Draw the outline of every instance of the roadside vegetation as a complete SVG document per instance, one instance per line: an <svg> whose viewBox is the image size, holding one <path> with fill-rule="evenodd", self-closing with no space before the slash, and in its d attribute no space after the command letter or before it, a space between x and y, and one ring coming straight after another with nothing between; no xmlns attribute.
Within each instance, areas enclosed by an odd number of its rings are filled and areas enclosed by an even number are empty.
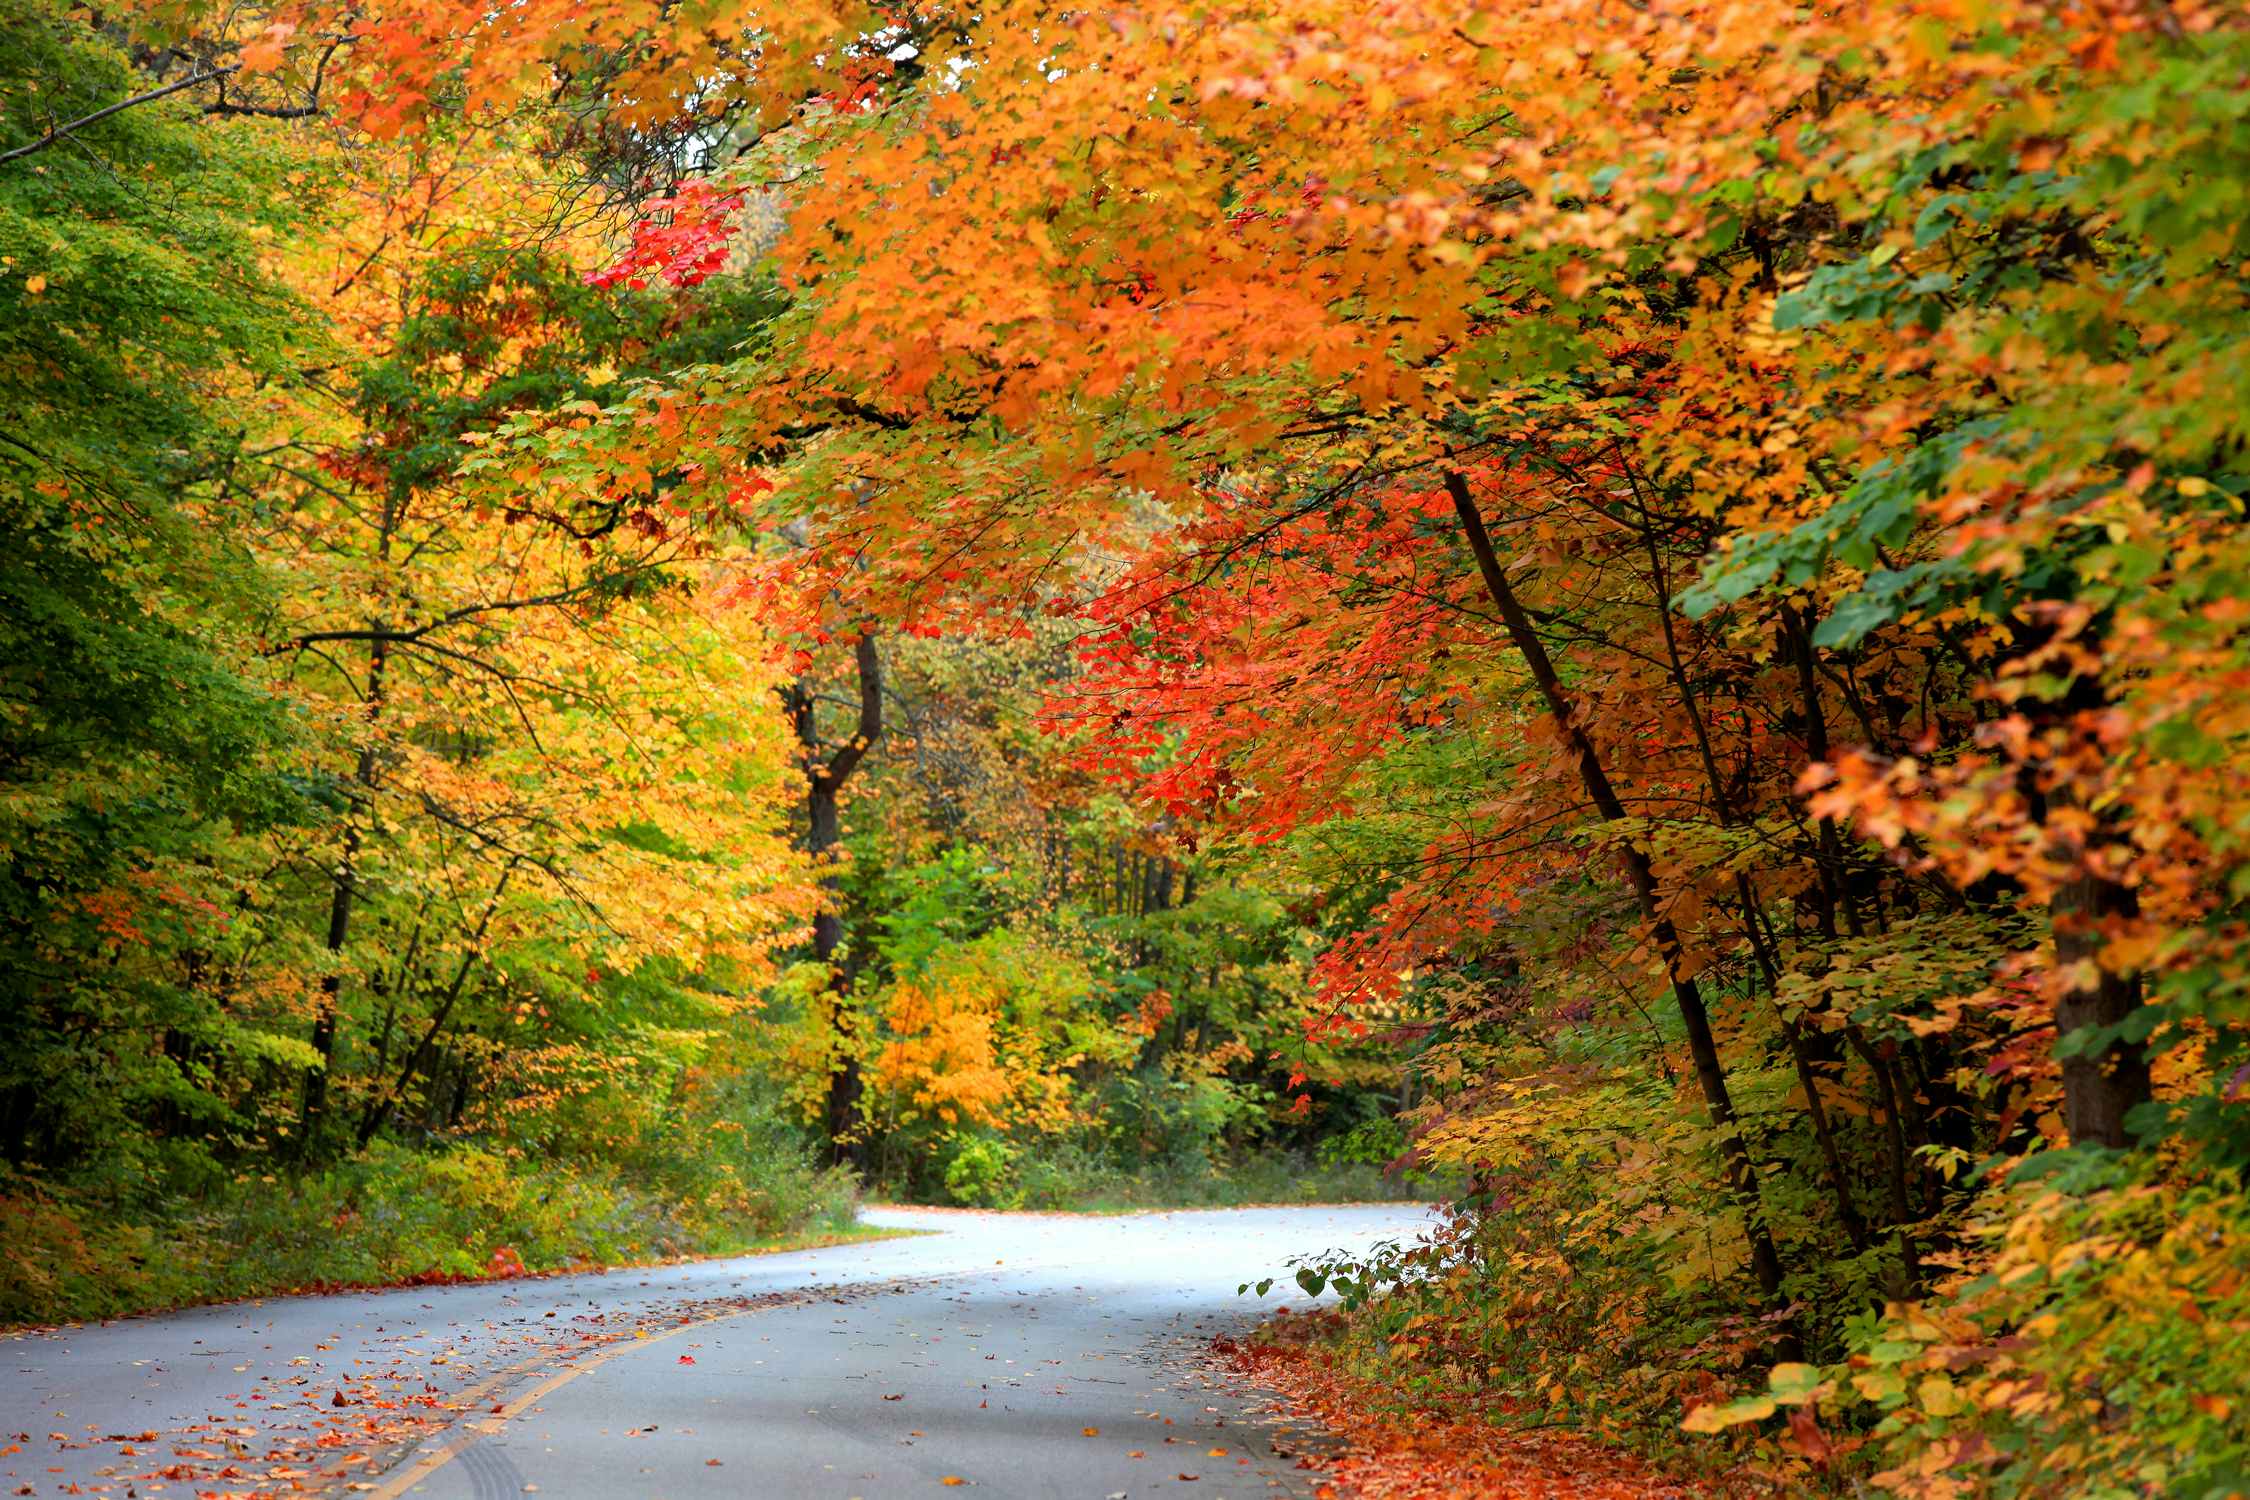
<svg viewBox="0 0 2250 1500"><path fill-rule="evenodd" d="M1571 1433L1801 1492L2021 1498L2250 1493L2250 948L2250 276L2250 31L2241 8L2177 0L1889 0L1873 9L1722 0L943 6L137 0L97 12L28 0L0 9L0 851L0 1317L50 1318L272 1286L707 1251L840 1225L856 1193L951 1205L1082 1209L1430 1193L1457 1210L1437 1239L1300 1277L1345 1299L1292 1347L1401 1420Z"/></svg>

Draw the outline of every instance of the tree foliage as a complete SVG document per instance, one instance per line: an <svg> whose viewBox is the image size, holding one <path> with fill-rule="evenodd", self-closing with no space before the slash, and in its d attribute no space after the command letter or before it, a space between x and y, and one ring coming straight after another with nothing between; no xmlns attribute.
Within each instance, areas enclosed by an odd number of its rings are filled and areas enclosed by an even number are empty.
<svg viewBox="0 0 2250 1500"><path fill-rule="evenodd" d="M151 5L138 34L232 80L212 107L328 120L381 209L350 226L384 276L327 279L364 372L336 411L247 311L169 356L287 389L273 420L324 454L319 486L266 483L287 516L218 534L316 584L270 606L176 596L243 629L190 711L272 728L229 767L329 760L229 838L289 845L297 901L430 912L445 951L481 957L483 914L524 956L473 967L494 1005L558 951L544 996L727 992L816 904L811 964L774 983L758 1047L827 1135L922 1189L1003 1202L1043 1137L1216 1139L1379 1124L1377 1047L1402 1061L1410 1159L1462 1174L1467 1202L1449 1237L1354 1271L1357 1355L1426 1399L1713 1435L1806 1483L1871 1481L1901 1494L2230 1493L2244 1484L2236 1282L2244 1244L2242 537L2250 32L2223 5L1914 0L1823 12L1758 0L1162 7L684 8L618 0L558 13L310 2L251 12ZM341 1032L365 1033L398 939L314 938L298 917L316 1066L298 1117L321 1129ZM787 672L807 821L793 864L741 788L795 792L770 700ZM631 957L577 982L571 914L599 910ZM496 173L533 212L478 217L463 174ZM202 474L135 478L186 507L239 492ZM636 630L701 641L651 682ZM841 752L816 733L828 697L861 708ZM668 696L689 679L728 705L699 720ZM65 291L59 270L0 285L20 302ZM72 588L120 588L124 560L100 555ZM152 102L115 129L186 130ZM451 1018L426 984L401 1014ZM618 771L654 735L662 770Z"/></svg>

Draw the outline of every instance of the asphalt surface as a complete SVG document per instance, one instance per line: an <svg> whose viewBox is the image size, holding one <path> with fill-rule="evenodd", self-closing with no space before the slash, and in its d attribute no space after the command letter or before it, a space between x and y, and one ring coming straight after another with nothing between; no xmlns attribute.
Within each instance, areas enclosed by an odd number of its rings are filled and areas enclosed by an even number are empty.
<svg viewBox="0 0 2250 1500"><path fill-rule="evenodd" d="M1311 1496L1319 1478L1296 1462L1318 1435L1289 1432L1211 1377L1204 1357L1213 1334L1241 1332L1281 1300L1238 1297L1238 1283L1281 1274L1290 1257L1414 1236L1428 1221L1418 1207L1257 1208L1105 1217L869 1210L869 1222L935 1233L821 1250L634 1271L268 1300L22 1335L0 1345L0 1492L147 1497L357 1492L385 1500L495 1500L535 1493L549 1500L869 1500L968 1493L1015 1497Z"/></svg>

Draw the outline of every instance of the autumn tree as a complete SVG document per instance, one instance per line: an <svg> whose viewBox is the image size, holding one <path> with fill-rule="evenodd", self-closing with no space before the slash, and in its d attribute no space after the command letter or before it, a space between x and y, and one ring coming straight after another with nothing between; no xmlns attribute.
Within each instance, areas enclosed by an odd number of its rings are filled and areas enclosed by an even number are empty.
<svg viewBox="0 0 2250 1500"><path fill-rule="evenodd" d="M1723 1431L1792 1411L1783 1451L1814 1468L1844 1456L1820 1420L1859 1424L1887 1489L1940 1495L1971 1464L2001 1493L2223 1482L2237 1390L2167 1395L2228 1364L2213 1330L2238 1322L2242 1155L2240 581L2245 30L2225 6L1894 3L1873 16L1739 0L1223 5L1189 13L1011 7L704 15L621 0L543 17L412 0L342 9L312 0L250 12L160 7L183 67L171 97L310 109L381 140L514 127L518 149L599 180L618 222L589 267L598 289L705 339L579 341L580 302L501 310L493 276L462 309L457 426L402 401L436 459L411 485L600 545L747 546L729 587L798 638L857 641L859 733L833 751L796 692L814 852L844 835L836 794L885 720L872 634L1085 632L1046 719L1167 861L1262 851L1335 919L1305 959L1307 1045L1389 1027L1418 1049L1417 1151L1475 1184L1469 1224L1395 1291L1385 1348L1446 1344L1446 1371L1493 1371L1507 1401ZM989 1103L960 1079L1051 1079L1050 1057L1001 1040L1047 993L890 943L884 1089L901 1110ZM345 673L433 788L442 756L394 721L394 655L402 602L370 589L346 613L367 653ZM2118 1382L2095 1359L2135 1337L2134 1288L2154 1280L2195 1313L2163 1343L2164 1381ZM537 347L615 350L609 380L542 366ZM849 1065L824 1065L832 1136L847 1123ZM330 913L362 883L347 817ZM546 586L585 576L568 546L541 555ZM15 151L102 125L94 102ZM881 953L839 940L832 889L815 952ZM715 310L727 291L771 290L756 316ZM350 762L359 798L403 783Z"/></svg>

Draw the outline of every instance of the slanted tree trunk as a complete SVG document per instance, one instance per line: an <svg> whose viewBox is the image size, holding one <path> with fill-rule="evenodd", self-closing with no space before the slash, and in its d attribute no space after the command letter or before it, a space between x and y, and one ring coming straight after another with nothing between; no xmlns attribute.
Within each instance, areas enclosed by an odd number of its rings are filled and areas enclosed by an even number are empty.
<svg viewBox="0 0 2250 1500"><path fill-rule="evenodd" d="M424 1068L437 1040L461 996L471 972L484 954L484 941L517 867L513 859L506 865L461 956L453 978L437 1004L422 1038L408 1055L395 1084L370 1103L358 1130L357 1144L363 1151L383 1128L418 1073Z"/></svg>
<svg viewBox="0 0 2250 1500"><path fill-rule="evenodd" d="M1806 1101L1807 1116L1826 1166L1841 1225L1855 1249L1865 1247L1866 1235L1822 1097L1814 1061L1801 1027L1783 1008L1780 985L1781 954L1767 951L1759 932L1758 896L1749 874L1737 870L1734 880L1744 935L1761 968ZM1658 620L1665 645L1668 674L1690 724L1709 791L1711 812L1722 828L1737 826L1733 798L1718 764L1705 718L1690 681L1674 622L1668 571L1658 540L1655 519L1643 502L1637 481L1634 490ZM1817 697L1810 710L1818 718ZM1820 738L1825 756L1825 733Z"/></svg>
<svg viewBox="0 0 2250 1500"><path fill-rule="evenodd" d="M1665 908L1648 855L1628 843L1620 848L1620 861L1666 969L1687 1036L1702 1096L1720 1137L1726 1182L1743 1211L1753 1274L1769 1301L1779 1300L1783 1272L1779 1255L1764 1218L1756 1175L1733 1103L1700 987L1687 967L1680 937ZM1486 586L1513 643L1526 662L1561 737L1574 756L1585 791L1605 821L1619 821L1627 816L1592 742L1573 715L1571 702L1541 641L1503 572L1463 475L1447 471L1444 478Z"/></svg>

